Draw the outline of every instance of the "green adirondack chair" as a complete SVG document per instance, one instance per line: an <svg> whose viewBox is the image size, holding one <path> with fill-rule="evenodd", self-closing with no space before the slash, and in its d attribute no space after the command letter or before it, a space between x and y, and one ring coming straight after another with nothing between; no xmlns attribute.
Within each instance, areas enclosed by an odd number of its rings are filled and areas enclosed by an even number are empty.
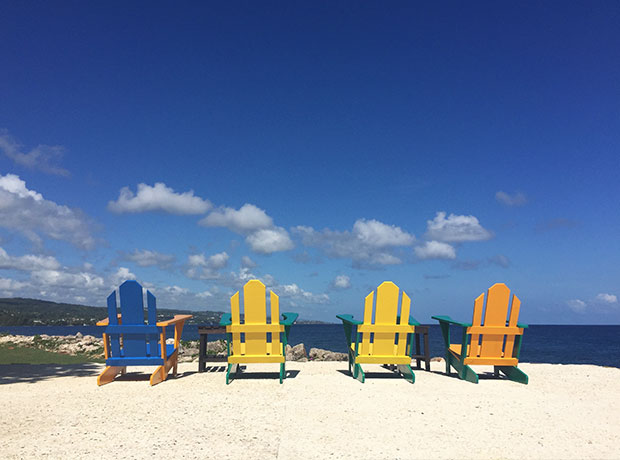
<svg viewBox="0 0 620 460"><path fill-rule="evenodd" d="M511 302L509 289L504 283L496 283L488 291L486 298L486 307L484 292L475 300L472 324L454 321L448 316L433 316L440 324L446 349L446 373L450 374L450 366L454 367L460 378L478 384L478 376L469 365L493 365L496 377L501 372L511 380L524 384L528 384L528 376L517 367L519 359L523 330L529 326L517 322L521 303L517 296L513 294ZM462 335L461 344L450 344L450 328L451 324L462 328Z"/></svg>
<svg viewBox="0 0 620 460"><path fill-rule="evenodd" d="M364 321L354 320L352 315L336 315L342 320L348 345L348 358L349 370L354 378L364 383L366 376L360 364L367 363L374 364L395 365L402 376L412 383L416 380L410 365L413 351L412 341L415 327L421 325L410 314L410 299L403 290L399 316L399 287L389 281L385 281L377 289L375 319L373 324L373 310L374 290L365 299ZM356 327L355 334L352 330Z"/></svg>

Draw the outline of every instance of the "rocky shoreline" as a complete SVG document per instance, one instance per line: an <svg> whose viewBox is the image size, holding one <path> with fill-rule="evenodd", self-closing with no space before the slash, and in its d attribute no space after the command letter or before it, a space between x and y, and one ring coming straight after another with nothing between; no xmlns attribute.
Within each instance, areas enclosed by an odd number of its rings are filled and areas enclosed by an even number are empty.
<svg viewBox="0 0 620 460"><path fill-rule="evenodd" d="M12 335L0 335L0 345L35 348L53 352L76 356L83 355L95 360L104 360L103 339L78 333L73 336L60 336L38 335L34 336ZM303 343L291 347L287 344L286 351L286 361L298 361L302 362L313 361L347 361L347 354L341 353L311 347L307 352ZM182 341L179 356L179 362L198 362L199 341ZM221 340L207 342L207 355L226 356L226 342ZM173 343L173 339L168 339L166 343Z"/></svg>

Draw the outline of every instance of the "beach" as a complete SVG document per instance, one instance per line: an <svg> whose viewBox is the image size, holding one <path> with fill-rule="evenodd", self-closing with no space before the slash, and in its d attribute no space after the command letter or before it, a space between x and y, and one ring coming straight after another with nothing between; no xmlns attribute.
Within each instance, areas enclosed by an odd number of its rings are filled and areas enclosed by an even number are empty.
<svg viewBox="0 0 620 460"><path fill-rule="evenodd" d="M456 458L489 459L614 459L620 457L620 369L589 365L519 364L531 381L527 386L483 374L478 385L445 376L442 362L432 362L431 372L416 370L416 384L411 384L380 366L366 365L367 379L364 385L350 377L345 362L287 362L288 377L281 386L277 378L277 365L250 364L240 378L225 386L223 366L213 366L210 372L198 373L196 363L180 363L178 376L151 388L147 380L152 368L129 368L126 376L100 388L95 383L102 364L61 366L49 365L0 365L0 441L2 458L148 458L164 456L169 458L268 459L329 458L433 459ZM491 367L479 367L477 371L490 371Z"/></svg>

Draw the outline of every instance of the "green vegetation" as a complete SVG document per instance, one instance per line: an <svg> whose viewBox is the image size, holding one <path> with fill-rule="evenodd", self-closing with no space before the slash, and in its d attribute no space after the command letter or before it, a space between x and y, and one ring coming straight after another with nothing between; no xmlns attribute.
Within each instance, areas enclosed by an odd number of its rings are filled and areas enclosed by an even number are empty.
<svg viewBox="0 0 620 460"><path fill-rule="evenodd" d="M103 362L103 359L98 359L85 355L78 355L74 356L66 354L52 352L41 349L21 346L17 346L10 344L0 344L0 365L9 364L80 364L92 362Z"/></svg>
<svg viewBox="0 0 620 460"><path fill-rule="evenodd" d="M20 298L0 298L0 326L60 326L83 325L95 325L99 321L107 317L107 309L103 307L95 307L46 301L34 299ZM218 323L223 312L205 311L194 311L174 309L158 309L158 319L164 320L171 318L176 314L190 314L194 317L186 324L199 324Z"/></svg>

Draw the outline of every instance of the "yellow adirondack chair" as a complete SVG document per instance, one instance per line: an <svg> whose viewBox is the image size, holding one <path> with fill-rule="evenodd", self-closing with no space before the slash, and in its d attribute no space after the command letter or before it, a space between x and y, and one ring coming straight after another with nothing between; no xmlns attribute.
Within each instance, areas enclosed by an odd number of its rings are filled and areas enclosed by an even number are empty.
<svg viewBox="0 0 620 460"><path fill-rule="evenodd" d="M494 365L494 375L498 376L500 371L506 375L509 379L524 384L528 384L528 376L517 367L519 359L522 335L527 325L518 323L518 319L521 303L517 296L513 294L511 299L509 287L502 283L496 283L488 291L485 304L485 296L483 292L474 302L473 323L461 323L453 320L448 316L433 316L440 324L446 348L446 373L450 374L450 366L454 367L460 378L478 384L478 376L468 365ZM456 325L463 327L462 344L450 344L450 325Z"/></svg>
<svg viewBox="0 0 620 460"><path fill-rule="evenodd" d="M412 343L415 326L421 325L410 314L410 299L403 290L399 313L399 287L392 282L386 280L377 288L376 306L374 302L374 291L365 297L364 321L354 320L352 315L337 315L343 322L346 338L348 342L349 370L353 377L364 383L365 375L361 367L362 363L396 365L399 372L410 382L414 384L415 376L410 366L413 349ZM354 336L353 332L353 326L358 327ZM375 313L373 322L373 308Z"/></svg>
<svg viewBox="0 0 620 460"><path fill-rule="evenodd" d="M235 375L239 370L239 363L280 363L280 384L285 377L285 349L288 339L290 327L297 318L298 314L294 313L282 313L283 320L278 322L279 314L279 298L274 292L270 290L270 321L267 320L266 289L265 285L260 280L249 280L243 288L244 318L242 322L238 291L231 298L231 314L223 315L219 325L226 326L227 335L228 363L226 378L227 385L231 380L231 375ZM269 334L272 340L267 340Z"/></svg>

